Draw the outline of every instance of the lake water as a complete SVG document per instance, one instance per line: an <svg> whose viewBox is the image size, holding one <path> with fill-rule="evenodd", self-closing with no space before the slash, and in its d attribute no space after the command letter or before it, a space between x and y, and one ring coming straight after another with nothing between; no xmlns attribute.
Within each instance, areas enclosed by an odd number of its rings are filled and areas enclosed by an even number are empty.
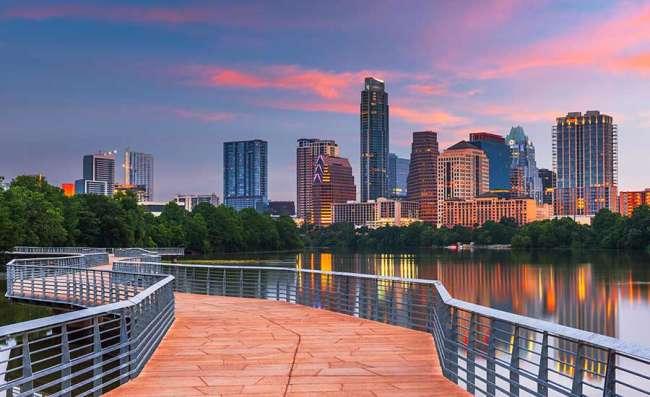
<svg viewBox="0 0 650 397"><path fill-rule="evenodd" d="M650 336L647 331L650 327L650 256L642 252L622 253L607 251L581 252L562 251L528 252L481 250L455 252L440 250L409 253L357 253L321 251L315 250L294 254L231 256L237 258L295 261L299 267L320 270L364 273L387 276L441 280L454 298L502 310L553 322L622 339L627 341L650 346Z"/></svg>

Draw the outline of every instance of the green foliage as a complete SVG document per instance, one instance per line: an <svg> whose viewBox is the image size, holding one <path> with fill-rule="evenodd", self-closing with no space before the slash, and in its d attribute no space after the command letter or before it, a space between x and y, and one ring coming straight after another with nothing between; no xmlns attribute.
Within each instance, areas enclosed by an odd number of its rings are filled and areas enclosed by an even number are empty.
<svg viewBox="0 0 650 397"><path fill-rule="evenodd" d="M61 190L48 184L44 177L20 176L13 181L9 190L5 192L0 191L0 250L7 250L17 245L61 246L132 247L181 246L196 254L208 255L226 252L276 250L291 250L301 248L302 242L296 225L288 216L275 219L251 210L237 211L224 206L217 207L204 203L199 205L191 213L173 203L169 203L158 218L144 211L137 203L136 197L132 194L117 194L114 198L97 195L82 195L66 198Z"/></svg>

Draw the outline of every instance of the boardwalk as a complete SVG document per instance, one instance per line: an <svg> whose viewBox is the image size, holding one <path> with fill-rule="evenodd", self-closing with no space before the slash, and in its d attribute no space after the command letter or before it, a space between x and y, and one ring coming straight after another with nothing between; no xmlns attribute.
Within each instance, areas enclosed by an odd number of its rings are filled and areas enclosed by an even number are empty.
<svg viewBox="0 0 650 397"><path fill-rule="evenodd" d="M335 313L276 301L196 295L176 293L176 321L156 352L138 377L108 394L112 397L135 396L265 395L272 396L326 396L330 395L369 396L465 396L469 394L442 376L431 334L424 333Z"/></svg>

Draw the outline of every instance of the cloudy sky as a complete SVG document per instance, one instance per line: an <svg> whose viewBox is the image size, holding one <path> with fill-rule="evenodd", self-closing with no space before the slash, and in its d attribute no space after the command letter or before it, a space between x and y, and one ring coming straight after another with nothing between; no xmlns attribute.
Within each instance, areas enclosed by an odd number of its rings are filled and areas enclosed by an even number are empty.
<svg viewBox="0 0 650 397"><path fill-rule="evenodd" d="M54 184L81 178L81 155L99 150L131 149L155 154L157 199L170 199L175 193L222 192L222 142L229 140L261 138L269 141L270 199L295 199L295 141L303 137L335 138L359 175L359 97L365 75L385 79L390 103L391 151L407 158L412 130L437 130L442 149L476 130L506 134L512 125L522 125L536 145L539 167L551 167L551 129L555 118L570 111L600 110L613 116L619 127L620 183L623 190L650 187L647 159L650 143L650 3L627 1L462 1L262 1L57 1L4 0L0 1L0 174L10 178L19 174L44 173Z"/></svg>

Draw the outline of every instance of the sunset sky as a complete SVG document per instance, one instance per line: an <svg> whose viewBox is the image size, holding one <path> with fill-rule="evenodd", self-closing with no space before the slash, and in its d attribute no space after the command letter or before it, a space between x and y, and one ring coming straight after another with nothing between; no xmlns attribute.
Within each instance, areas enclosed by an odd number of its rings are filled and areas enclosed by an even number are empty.
<svg viewBox="0 0 650 397"><path fill-rule="evenodd" d="M354 167L357 186L359 171L359 99L365 75L384 79L389 93L391 151L408 158L412 131L431 129L438 132L441 150L476 130L506 134L513 125L522 125L536 146L538 167L551 168L551 131L555 118L571 111L599 110L613 116L619 131L619 179L621 190L650 188L650 2L618 1L296 1L235 2L199 1L55 1L1 0L0 9L0 174L10 178L20 174L44 173L55 184L81 178L82 155L99 150L130 149L154 154L156 162L156 199L170 199L175 193L222 193L222 145L223 141L260 138L269 141L270 200L295 199L295 147L297 138L335 139Z"/></svg>

